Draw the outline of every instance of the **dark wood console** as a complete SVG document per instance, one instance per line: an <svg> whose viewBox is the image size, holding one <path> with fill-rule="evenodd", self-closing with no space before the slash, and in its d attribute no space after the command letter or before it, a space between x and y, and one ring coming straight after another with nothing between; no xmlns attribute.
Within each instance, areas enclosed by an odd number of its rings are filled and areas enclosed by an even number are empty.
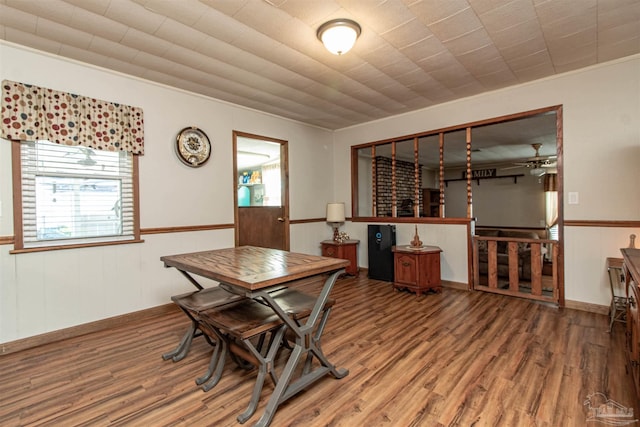
<svg viewBox="0 0 640 427"><path fill-rule="evenodd" d="M628 370L632 376L636 391L637 396L640 397L640 317L638 311L638 307L640 292L638 286L640 283L640 249L629 249L621 249L624 261L623 268L625 279L626 295L628 300L626 326L627 326L626 339L626 350L627 354Z"/></svg>

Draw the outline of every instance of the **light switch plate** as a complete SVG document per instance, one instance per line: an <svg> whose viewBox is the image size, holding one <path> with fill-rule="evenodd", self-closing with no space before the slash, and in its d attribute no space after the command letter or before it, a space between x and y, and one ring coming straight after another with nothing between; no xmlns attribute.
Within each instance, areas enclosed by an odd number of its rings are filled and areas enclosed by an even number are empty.
<svg viewBox="0 0 640 427"><path fill-rule="evenodd" d="M571 204L575 205L579 204L579 193L577 192L569 192L568 194L569 198L568 203Z"/></svg>

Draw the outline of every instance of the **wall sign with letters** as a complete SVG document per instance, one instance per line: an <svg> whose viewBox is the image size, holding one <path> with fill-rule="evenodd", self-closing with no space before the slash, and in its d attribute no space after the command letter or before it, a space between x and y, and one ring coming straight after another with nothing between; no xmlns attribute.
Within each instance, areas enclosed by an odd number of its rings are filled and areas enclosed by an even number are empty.
<svg viewBox="0 0 640 427"><path fill-rule="evenodd" d="M495 177L497 176L497 170L498 169L495 168L491 169L481 169L473 170L471 171L472 175L472 179L486 178ZM467 179L467 171L463 171L462 176L463 179Z"/></svg>

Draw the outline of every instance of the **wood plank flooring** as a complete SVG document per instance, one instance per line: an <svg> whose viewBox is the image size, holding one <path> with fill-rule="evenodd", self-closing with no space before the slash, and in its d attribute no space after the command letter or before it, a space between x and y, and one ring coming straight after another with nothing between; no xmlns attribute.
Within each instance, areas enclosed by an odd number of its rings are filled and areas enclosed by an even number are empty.
<svg viewBox="0 0 640 427"><path fill-rule="evenodd" d="M504 296L445 288L442 293L418 297L409 293L393 291L390 284L361 277L339 279L331 296L337 300L321 345L335 365L350 369L350 374L340 381L328 376L279 407L271 426L532 426L545 427L599 425L587 421L587 409L583 404L589 394L599 392L640 414L640 408L624 366L624 325L615 323L613 333L608 333L608 317ZM223 378L214 389L205 394L193 381L206 370L211 348L202 337L195 339L190 354L181 362L162 361L161 354L174 348L189 324L185 315L178 311L172 314L0 357L0 426L238 426L236 416L246 408L256 371L244 371L227 361ZM246 424L251 425L259 418L273 385L267 380L258 411Z"/></svg>

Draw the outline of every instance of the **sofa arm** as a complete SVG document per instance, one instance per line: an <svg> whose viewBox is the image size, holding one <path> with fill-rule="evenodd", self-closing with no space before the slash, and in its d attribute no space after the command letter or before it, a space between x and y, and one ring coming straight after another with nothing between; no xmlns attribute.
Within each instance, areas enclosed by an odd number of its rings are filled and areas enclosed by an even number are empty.
<svg viewBox="0 0 640 427"><path fill-rule="evenodd" d="M518 261L520 269L520 279L531 280L531 252L530 248L518 251Z"/></svg>
<svg viewBox="0 0 640 427"><path fill-rule="evenodd" d="M518 255L519 265L521 268L521 278L528 280L532 279L531 278L532 268L532 261L531 248L524 249L526 250L519 251ZM542 269L544 253L546 252L542 247L541 254L539 260L535 261L540 263L540 268Z"/></svg>

